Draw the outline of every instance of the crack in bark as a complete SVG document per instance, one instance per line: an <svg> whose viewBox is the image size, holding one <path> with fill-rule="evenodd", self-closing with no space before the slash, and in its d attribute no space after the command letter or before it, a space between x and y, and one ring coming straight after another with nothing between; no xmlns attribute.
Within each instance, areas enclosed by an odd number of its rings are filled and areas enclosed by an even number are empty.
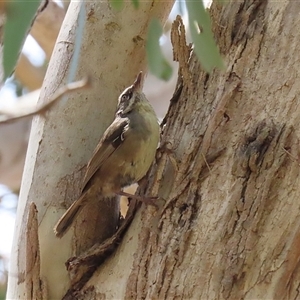
<svg viewBox="0 0 300 300"><path fill-rule="evenodd" d="M240 43L242 39L251 39L256 29L255 23L259 20L263 20L264 18L265 11L268 1L262 0L252 0L250 1L246 1L240 4L239 8L237 12L237 16L233 25L232 34L231 39L232 37L232 44L235 45Z"/></svg>
<svg viewBox="0 0 300 300"><path fill-rule="evenodd" d="M286 157L276 150L283 146L288 139L292 129L282 126L277 130L273 124L267 125L263 122L257 128L254 135L250 135L248 139L241 148L241 152L237 151L240 161L236 160L239 166L239 172L235 174L236 166L233 167L233 174L244 179L240 195L237 199L244 199L242 205L237 204L237 218L233 228L229 231L233 238L229 238L227 246L231 257L228 261L228 267L224 274L222 282L224 287L223 294L226 299L230 299L234 286L238 286L237 282L243 279L243 269L245 270L247 265L246 258L251 261L251 256L243 254L256 246L257 241L252 236L257 234L257 228L261 228L264 215L264 208L267 203L272 183L274 179L274 175L284 162ZM259 182L265 188L260 191L255 188L255 182ZM273 153L277 153L278 158L276 161ZM264 178L264 183L261 182L261 178ZM264 171L268 173L263 177ZM244 176L240 171L244 170ZM252 155L255 158L251 159Z"/></svg>

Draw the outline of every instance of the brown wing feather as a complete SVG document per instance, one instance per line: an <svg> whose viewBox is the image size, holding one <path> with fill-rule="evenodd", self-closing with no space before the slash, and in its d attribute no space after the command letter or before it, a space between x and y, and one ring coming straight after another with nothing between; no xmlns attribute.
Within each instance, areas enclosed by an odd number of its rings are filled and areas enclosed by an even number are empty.
<svg viewBox="0 0 300 300"><path fill-rule="evenodd" d="M107 159L120 145L124 138L124 134L128 128L129 120L128 118L123 118L118 117L114 121L106 130L103 135L103 136L94 151L93 155L91 159L88 163L85 176L83 182L82 190L83 190L92 177L101 166Z"/></svg>

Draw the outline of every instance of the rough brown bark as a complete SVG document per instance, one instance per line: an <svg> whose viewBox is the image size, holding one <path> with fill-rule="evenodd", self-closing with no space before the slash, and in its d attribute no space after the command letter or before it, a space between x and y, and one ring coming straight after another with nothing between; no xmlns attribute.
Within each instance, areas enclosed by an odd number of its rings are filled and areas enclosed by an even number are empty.
<svg viewBox="0 0 300 300"><path fill-rule="evenodd" d="M163 132L162 145L171 149L171 153L163 153L152 175L156 181L151 190L153 195L157 194L167 200L157 211L149 207L142 209L137 221L141 227L131 273L127 282L125 299L298 299L300 278L299 267L300 250L299 217L300 205L299 170L299 131L298 127L300 115L297 99L300 87L297 81L299 70L299 7L296 1L273 2L263 0L255 1L230 2L222 6L214 4L211 11L215 35L227 65L226 72L214 71L210 76L204 73L193 54L190 60L187 73L183 64L182 91L177 100L172 101Z"/></svg>
<svg viewBox="0 0 300 300"><path fill-rule="evenodd" d="M145 194L158 195L167 201L159 201L160 209L143 206L115 254L102 265L81 293L82 298L101 299L299 299L299 210L299 122L300 116L297 100L299 89L297 82L300 33L298 20L299 8L296 1L275 2L254 0L240 2L232 1L222 6L214 4L211 11L215 35L227 65L226 72L214 71L210 76L204 73L193 54L188 65L181 64L183 77L178 86L178 94L173 98L163 131L162 149L159 153L156 166L151 170L151 183Z"/></svg>

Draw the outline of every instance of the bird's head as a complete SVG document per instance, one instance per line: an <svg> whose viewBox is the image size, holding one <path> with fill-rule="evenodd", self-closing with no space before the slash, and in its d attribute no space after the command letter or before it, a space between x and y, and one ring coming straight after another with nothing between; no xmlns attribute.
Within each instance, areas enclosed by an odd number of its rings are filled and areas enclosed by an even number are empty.
<svg viewBox="0 0 300 300"><path fill-rule="evenodd" d="M133 110L136 106L138 104L142 101L144 101L146 98L142 91L143 85L143 76L142 72L140 72L132 85L127 88L123 91L119 97L118 102L117 115L123 115L128 113Z"/></svg>

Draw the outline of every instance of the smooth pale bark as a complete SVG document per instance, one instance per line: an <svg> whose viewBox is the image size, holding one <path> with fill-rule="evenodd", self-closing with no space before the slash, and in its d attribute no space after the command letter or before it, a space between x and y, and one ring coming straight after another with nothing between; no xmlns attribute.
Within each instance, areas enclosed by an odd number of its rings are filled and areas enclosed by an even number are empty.
<svg viewBox="0 0 300 300"><path fill-rule="evenodd" d="M78 196L85 166L106 127L112 121L119 93L132 82L137 73L145 67L145 42L148 22L151 18L156 17L161 20L165 20L172 6L172 2L140 2L139 10L134 9L131 3L126 2L123 10L119 12L112 10L107 1L87 1L85 5L86 11L84 32L82 38L81 53L77 68L77 80L90 74L93 83L92 88L87 91L67 96L65 101L50 111L46 118L36 117L33 122L21 190L13 248L7 299L22 299L31 294L30 286L34 289L43 289L42 295L49 299L60 299L68 287L69 282L64 263L72 255L81 253L97 240L106 238L114 231L118 220L118 207L117 202L108 203L103 201L97 204L89 205L82 213L75 227L64 238L59 239L54 236L53 227L64 211ZM80 2L74 1L70 5L53 53L41 93L40 102L46 101L66 80L73 53L75 34L78 24ZM33 224L38 224L39 241L33 244L31 251L37 255L37 261L28 261L28 257L33 257L24 246L37 235ZM38 222L32 222L28 217L29 205L32 201L36 204ZM30 272L37 272L33 275L25 276ZM40 261L40 269L36 265Z"/></svg>
<svg viewBox="0 0 300 300"><path fill-rule="evenodd" d="M172 151L162 155L152 173L154 184L146 193L163 197L168 201L157 211L149 206L141 209L116 253L102 265L98 272L86 286L85 292L97 299L156 299L298 299L300 278L299 265L300 218L299 135L300 110L298 97L300 93L299 76L299 57L300 39L299 4L294 1L256 1L231 1L222 6L215 3L212 8L212 16L215 35L227 65L226 72L214 71L210 76L204 73L193 54L187 70L183 63L183 89L180 98L174 98L167 119L162 140Z"/></svg>

